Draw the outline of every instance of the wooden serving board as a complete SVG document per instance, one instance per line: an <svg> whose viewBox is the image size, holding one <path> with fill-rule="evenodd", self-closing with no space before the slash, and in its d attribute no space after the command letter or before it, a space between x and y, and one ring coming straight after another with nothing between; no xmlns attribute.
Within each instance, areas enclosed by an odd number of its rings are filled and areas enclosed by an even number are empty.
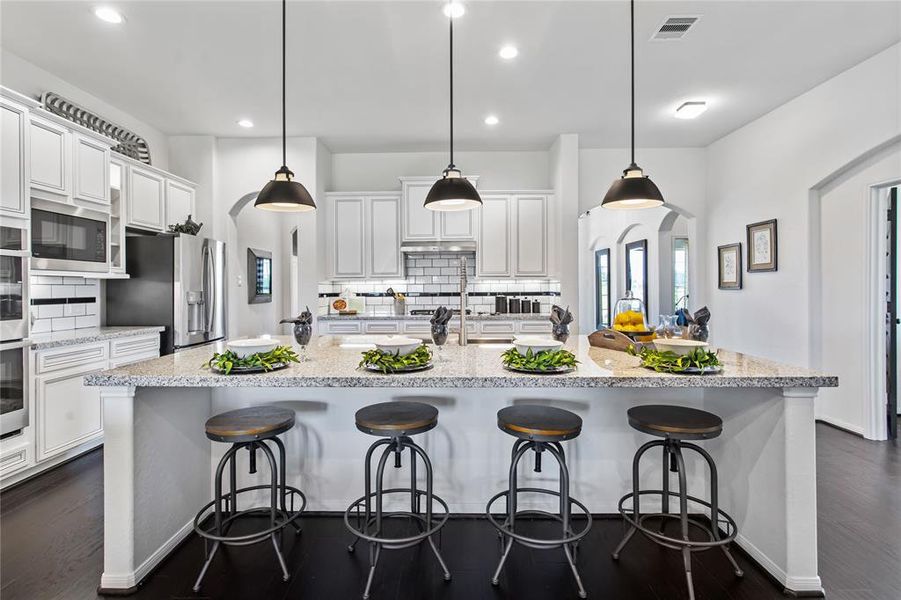
<svg viewBox="0 0 901 600"><path fill-rule="evenodd" d="M589 342L591 346L626 352L630 346L635 346L636 350L640 348L642 344L634 341L622 333L608 328L594 332L588 336Z"/></svg>

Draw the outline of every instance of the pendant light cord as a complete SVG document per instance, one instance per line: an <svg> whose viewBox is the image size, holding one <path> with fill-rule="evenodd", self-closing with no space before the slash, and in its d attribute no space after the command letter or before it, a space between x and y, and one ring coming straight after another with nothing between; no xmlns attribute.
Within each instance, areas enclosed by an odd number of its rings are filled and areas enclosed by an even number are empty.
<svg viewBox="0 0 901 600"><path fill-rule="evenodd" d="M286 8L287 0L282 0L282 137L283 165L286 169L286 78Z"/></svg>
<svg viewBox="0 0 901 600"><path fill-rule="evenodd" d="M449 16L449 82L450 104L450 116L449 120L450 124L450 157L449 168L455 168L453 155L454 151L454 109L453 105L454 99L454 87L453 64L453 17Z"/></svg>
<svg viewBox="0 0 901 600"><path fill-rule="evenodd" d="M635 43L634 39L635 35L634 28L634 0L630 0L630 37L631 59L631 163L635 166Z"/></svg>

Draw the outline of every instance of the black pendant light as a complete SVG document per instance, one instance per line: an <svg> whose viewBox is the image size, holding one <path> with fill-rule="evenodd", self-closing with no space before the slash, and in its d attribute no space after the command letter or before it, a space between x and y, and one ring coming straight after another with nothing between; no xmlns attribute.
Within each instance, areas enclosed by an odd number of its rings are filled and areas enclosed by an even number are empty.
<svg viewBox="0 0 901 600"><path fill-rule="evenodd" d="M664 204L664 200L659 189L635 162L635 52L634 29L634 0L630 0L631 52L631 164L625 169L621 178L613 182L602 202L602 206L609 209L641 209L658 207Z"/></svg>
<svg viewBox="0 0 901 600"><path fill-rule="evenodd" d="M450 84L450 159L448 167L444 170L442 178L435 182L431 188L424 202L424 207L431 210L448 212L469 210L482 206L482 201L474 186L466 179L462 175L461 171L454 165L453 156L453 135L454 131L453 124L453 16L449 16Z"/></svg>
<svg viewBox="0 0 901 600"><path fill-rule="evenodd" d="M293 180L294 174L286 165L286 0L282 0L282 143L283 165L276 171L273 179L266 184L259 194L255 202L255 207L266 210L280 212L302 212L315 210L316 206L312 197L306 188L299 182Z"/></svg>

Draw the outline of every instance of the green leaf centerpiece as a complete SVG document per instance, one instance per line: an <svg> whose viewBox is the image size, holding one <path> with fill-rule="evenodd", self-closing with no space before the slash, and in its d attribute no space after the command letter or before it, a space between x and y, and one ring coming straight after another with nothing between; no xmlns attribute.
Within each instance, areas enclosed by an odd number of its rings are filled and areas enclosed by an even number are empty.
<svg viewBox="0 0 901 600"><path fill-rule="evenodd" d="M697 372L718 370L721 365L716 352L710 351L702 348L698 348L685 355L680 355L670 351L662 351L646 347L636 350L634 346L629 346L628 353L641 359L641 366L663 373L683 373L688 371Z"/></svg>
<svg viewBox="0 0 901 600"><path fill-rule="evenodd" d="M394 353L385 352L375 349L364 352L358 368L374 367L386 374L426 367L432 362L432 351L424 345L422 345L410 354L402 355L398 352Z"/></svg>
<svg viewBox="0 0 901 600"><path fill-rule="evenodd" d="M530 348L524 356L515 348L511 348L502 354L502 359L504 366L511 369L523 371L546 372L550 373L555 372L574 370L579 362L573 353L564 349L540 351L534 354Z"/></svg>
<svg viewBox="0 0 901 600"><path fill-rule="evenodd" d="M258 369L264 371L271 371L292 362L299 363L299 358L295 351L289 346L278 346L271 351L253 354L243 358L238 357L235 353L229 350L222 353L215 353L211 359L202 366L209 368L213 368L227 375L235 369L241 370L248 369Z"/></svg>

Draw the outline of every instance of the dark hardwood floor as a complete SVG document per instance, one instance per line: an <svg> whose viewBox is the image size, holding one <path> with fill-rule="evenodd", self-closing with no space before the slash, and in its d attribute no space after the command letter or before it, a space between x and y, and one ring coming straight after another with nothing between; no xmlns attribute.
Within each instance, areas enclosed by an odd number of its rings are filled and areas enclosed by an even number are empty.
<svg viewBox="0 0 901 600"><path fill-rule="evenodd" d="M820 570L830 600L898 600L901 596L901 454L896 444L870 442L819 424L818 435ZM76 600L97 598L96 589L102 567L102 451L96 451L0 495L0 596L4 600ZM305 517L302 536L286 535L285 546L292 580L282 583L271 548L264 545L221 552L211 568L201 595L190 589L203 558L201 541L193 537L175 552L132 598L147 599L215 598L220 599L358 599L368 565L365 551L350 556L344 548L348 539L340 517ZM443 534L442 547L455 580L444 584L430 553L422 548L384 553L373 589L373 599L478 599L555 600L577 596L561 551L536 551L516 547L498 590L487 583L497 559L497 541L490 526L481 519L451 519ZM589 597L619 599L680 599L686 597L680 557L637 537L617 565L608 556L623 532L618 520L600 519L584 542L579 562ZM721 553L714 551L695 556L695 579L698 599L763 600L782 597L778 588L741 555L738 559L747 572L743 580L735 579Z"/></svg>

